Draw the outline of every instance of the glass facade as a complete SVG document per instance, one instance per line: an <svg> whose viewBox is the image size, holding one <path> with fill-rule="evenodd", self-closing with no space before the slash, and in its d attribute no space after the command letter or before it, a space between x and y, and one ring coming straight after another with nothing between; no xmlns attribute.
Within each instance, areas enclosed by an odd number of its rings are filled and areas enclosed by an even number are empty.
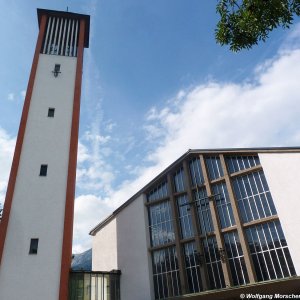
<svg viewBox="0 0 300 300"><path fill-rule="evenodd" d="M147 200L149 201L153 201L165 198L168 196L168 188L167 183L166 181L158 185L147 194Z"/></svg>
<svg viewBox="0 0 300 300"><path fill-rule="evenodd" d="M248 222L266 217L277 214L269 188L264 175L263 171L258 171L242 176L237 177L233 181L234 192L236 197L241 215L244 222Z"/></svg>
<svg viewBox="0 0 300 300"><path fill-rule="evenodd" d="M194 191L194 199L196 204L198 220L200 225L200 230L202 234L205 234L214 231L213 222L212 223L211 213L209 205L209 202L205 188L201 188Z"/></svg>
<svg viewBox="0 0 300 300"><path fill-rule="evenodd" d="M203 240L203 245L205 256L205 261L207 269L207 271L209 279L209 284L211 289L215 289L224 288L225 286L224 275L222 270L220 253L218 247L217 242L215 237L211 237Z"/></svg>
<svg viewBox="0 0 300 300"><path fill-rule="evenodd" d="M174 241L175 237L172 220L172 215L169 201L166 201L149 207L150 232L151 244L153 246L157 246L169 243Z"/></svg>
<svg viewBox="0 0 300 300"><path fill-rule="evenodd" d="M163 299L174 296L178 296L180 293L179 272L178 261L176 252L175 247L169 247L161 250L153 251L153 278L155 295L155 299Z"/></svg>
<svg viewBox="0 0 300 300"><path fill-rule="evenodd" d="M189 293L194 293L199 292L203 290L201 277L200 270L200 264L201 262L195 246L195 242L190 242L192 243L187 243L184 245L184 249L185 265L186 270Z"/></svg>
<svg viewBox="0 0 300 300"><path fill-rule="evenodd" d="M175 173L174 178L174 186L175 192L183 192L185 190L184 181L184 173L183 168L181 168Z"/></svg>
<svg viewBox="0 0 300 300"><path fill-rule="evenodd" d="M194 236L194 230L192 224L190 209L190 205L188 203L188 199L187 195L182 195L184 196L179 196L177 199L178 212L180 224L181 232L181 237L184 238L188 238Z"/></svg>
<svg viewBox="0 0 300 300"><path fill-rule="evenodd" d="M189 163L189 167L192 184L192 186L205 184L204 183L204 180L203 173L201 168L200 159L198 158L193 158Z"/></svg>
<svg viewBox="0 0 300 300"><path fill-rule="evenodd" d="M217 156L213 156L211 157L207 157L206 159L206 163L208 171L209 178L210 180L214 180L218 178L223 177L223 170L221 166L220 158Z"/></svg>
<svg viewBox="0 0 300 300"><path fill-rule="evenodd" d="M212 189L214 196L214 197L216 204L219 220L220 220L221 228L224 228L229 227L235 225L235 222L231 205L227 189L225 182L223 182L216 184L212 185Z"/></svg>
<svg viewBox="0 0 300 300"><path fill-rule="evenodd" d="M296 274L286 241L278 218L276 210L258 155L252 154L241 155L200 154L184 161L187 168L181 163L168 172L168 178L171 182L164 181L154 187L147 193L151 247L153 267L153 279L155 290L155 299L162 299L186 293L198 293L211 289L220 289L230 286L237 286L254 283L256 276L258 281L262 281L292 276ZM252 260L254 270L248 262ZM168 186L173 186L173 190L168 190ZM247 245L242 245L240 241L245 241ZM238 213L234 214L237 209Z"/></svg>
<svg viewBox="0 0 300 300"><path fill-rule="evenodd" d="M241 246L237 232L233 231L235 232L226 233L225 232L224 237L226 253L228 260L231 272L233 283L235 285L241 285L249 283L249 280L244 258L243 252Z"/></svg>
<svg viewBox="0 0 300 300"><path fill-rule="evenodd" d="M91 272L75 271L70 272L69 289L69 300L120 300L120 277L121 273L117 271L115 272Z"/></svg>
<svg viewBox="0 0 300 300"><path fill-rule="evenodd" d="M282 278L292 276L296 274L291 258L285 238L279 221L274 221L250 227L246 230L247 238L257 277L259 281Z"/></svg>
<svg viewBox="0 0 300 300"><path fill-rule="evenodd" d="M226 157L226 161L228 168L229 173L232 174L232 173L247 169L248 169L255 166L260 165L259 157L255 155L253 156L230 156Z"/></svg>

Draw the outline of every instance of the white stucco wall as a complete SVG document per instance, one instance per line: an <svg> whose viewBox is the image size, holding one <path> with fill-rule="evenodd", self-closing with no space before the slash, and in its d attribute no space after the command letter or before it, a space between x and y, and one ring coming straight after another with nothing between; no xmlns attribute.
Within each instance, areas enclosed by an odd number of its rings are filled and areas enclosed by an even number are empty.
<svg viewBox="0 0 300 300"><path fill-rule="evenodd" d="M26 300L58 300L63 230L70 136L75 80L76 58L40 54L30 107L16 183L9 223L0 272L0 299L11 300L19 299ZM38 255L29 255L30 238L39 238ZM48 164L48 173L46 177L39 176L40 164ZM61 64L61 73L56 79L52 72L56 63ZM47 117L49 107L55 108L55 114L54 118Z"/></svg>
<svg viewBox="0 0 300 300"><path fill-rule="evenodd" d="M116 224L116 219L114 218L92 238L92 271L110 271L114 269L118 269L117 260L117 247Z"/></svg>
<svg viewBox="0 0 300 300"><path fill-rule="evenodd" d="M141 195L116 215L115 219L101 229L93 238L93 270L97 271L110 271L112 268L103 269L107 264L106 260L112 260L117 262L117 267L114 269L120 269L122 273L121 278L121 300L149 300L154 299L152 284L152 275L151 258L148 251L148 242L149 237L147 223L147 212L144 203L144 196ZM114 243L116 243L117 253L113 252ZM116 241L113 235L115 229L115 233Z"/></svg>
<svg viewBox="0 0 300 300"><path fill-rule="evenodd" d="M297 274L300 275L300 241L299 237L300 221L300 194L298 193L298 189L300 182L300 153L291 153L273 154L259 154L260 161L264 171L276 208L287 242Z"/></svg>
<svg viewBox="0 0 300 300"><path fill-rule="evenodd" d="M144 197L141 195L117 215L117 234L118 256L118 268L122 271L121 280L121 300L149 300L154 298L150 296L153 289L151 289L150 284L152 280L149 262L149 256L147 244L147 236L148 232L147 228L146 209L144 203Z"/></svg>

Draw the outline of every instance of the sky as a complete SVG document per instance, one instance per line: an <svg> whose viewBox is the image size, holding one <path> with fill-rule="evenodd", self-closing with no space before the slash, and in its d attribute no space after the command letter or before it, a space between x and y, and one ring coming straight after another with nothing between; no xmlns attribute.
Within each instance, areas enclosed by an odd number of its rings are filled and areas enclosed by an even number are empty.
<svg viewBox="0 0 300 300"><path fill-rule="evenodd" d="M227 48L215 43L214 32L218 18L215 7L217 1L181 0L72 0L25 0L0 1L0 36L1 40L0 71L0 203L4 201L7 183L38 31L36 8L63 10L91 15L90 47L85 49L82 92L76 190L73 253L79 253L91 248L91 238L88 234L90 230L189 149L241 147L300 146L300 95L299 91L300 65L300 24L298 19L289 30L279 29L271 33L267 42L238 53L233 53Z"/></svg>

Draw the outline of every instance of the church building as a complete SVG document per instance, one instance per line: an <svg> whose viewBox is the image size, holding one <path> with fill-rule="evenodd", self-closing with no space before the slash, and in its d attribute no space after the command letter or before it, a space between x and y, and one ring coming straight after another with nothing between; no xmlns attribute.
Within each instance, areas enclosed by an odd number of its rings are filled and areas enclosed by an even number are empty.
<svg viewBox="0 0 300 300"><path fill-rule="evenodd" d="M300 241L299 236L300 220L299 216L300 200L297 190L300 180L300 148L249 148L245 149L216 149L190 150L179 158L104 220L91 230L93 241L92 269L107 271L118 268L121 272L120 283L122 300L187 299L196 300L239 299L251 294L282 295L300 294Z"/></svg>

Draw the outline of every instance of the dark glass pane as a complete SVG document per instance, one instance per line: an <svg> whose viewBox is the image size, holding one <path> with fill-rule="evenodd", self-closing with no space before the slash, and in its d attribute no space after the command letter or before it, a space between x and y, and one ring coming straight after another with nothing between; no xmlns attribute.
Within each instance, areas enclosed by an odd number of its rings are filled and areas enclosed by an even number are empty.
<svg viewBox="0 0 300 300"><path fill-rule="evenodd" d="M238 182L235 178L232 183L233 183L233 187L235 194L237 200L241 199L242 197L238 183Z"/></svg>
<svg viewBox="0 0 300 300"><path fill-rule="evenodd" d="M227 165L228 169L228 170L230 174L234 172L234 169L231 157L228 157L226 160Z"/></svg>
<svg viewBox="0 0 300 300"><path fill-rule="evenodd" d="M156 275L154 275L154 285L155 299L159 299L160 298L159 295L159 289L158 280L158 276Z"/></svg>
<svg viewBox="0 0 300 300"><path fill-rule="evenodd" d="M263 172L259 172L262 183L263 186L265 191L269 191L269 189L265 176Z"/></svg>
<svg viewBox="0 0 300 300"><path fill-rule="evenodd" d="M249 162L249 156L245 156L247 157L244 157L244 164L246 169L251 167L250 163Z"/></svg>
<svg viewBox="0 0 300 300"><path fill-rule="evenodd" d="M271 279L275 279L276 277L274 266L273 266L270 254L269 252L265 252L264 255L266 262L267 268L269 272L270 276Z"/></svg>
<svg viewBox="0 0 300 300"><path fill-rule="evenodd" d="M200 159L198 158L194 158L194 159L190 161L189 165L191 178L192 184L193 186L197 184L200 185L204 183L204 180L200 163Z"/></svg>
<svg viewBox="0 0 300 300"><path fill-rule="evenodd" d="M235 224L235 222L233 216L232 209L229 198L227 189L225 183L220 183L212 186L212 189L215 196L215 198L218 214L222 228L229 227Z"/></svg>
<svg viewBox="0 0 300 300"><path fill-rule="evenodd" d="M253 173L256 185L257 185L258 191L260 193L264 192L264 189L262 185L262 182L261 182L259 174L261 173L258 172L254 172L256 173Z"/></svg>
<svg viewBox="0 0 300 300"><path fill-rule="evenodd" d="M269 223L268 224L270 229L271 235L273 239L275 248L281 247L281 246L278 234L277 235L277 231L275 227L275 222L271 222Z"/></svg>
<svg viewBox="0 0 300 300"><path fill-rule="evenodd" d="M247 222L252 221L254 219L253 216L250 206L249 201L249 199L246 199L243 201L245 210L247 217Z"/></svg>
<svg viewBox="0 0 300 300"><path fill-rule="evenodd" d="M267 243L269 249L273 249L274 247L274 246L270 232L269 228L269 224L267 223L266 223L262 225L263 227L264 233L266 237Z"/></svg>
<svg viewBox="0 0 300 300"><path fill-rule="evenodd" d="M278 237L279 235L279 240L281 244L282 247L287 246L287 243L283 232L282 229L280 222L276 221L275 223L274 221L275 228L276 226Z"/></svg>
<svg viewBox="0 0 300 300"><path fill-rule="evenodd" d="M213 263L212 266L215 278L216 288L221 288L221 284L219 276L219 271L218 267L216 263Z"/></svg>
<svg viewBox="0 0 300 300"><path fill-rule="evenodd" d="M48 117L54 117L55 109L53 108L49 108L48 111Z"/></svg>
<svg viewBox="0 0 300 300"><path fill-rule="evenodd" d="M241 170L243 170L244 169L243 160L241 156L238 156L237 159L238 167L238 171Z"/></svg>
<svg viewBox="0 0 300 300"><path fill-rule="evenodd" d="M258 195L257 194L254 198L254 202L255 202L257 208L258 216L257 218L262 218L264 217L263 208L261 202L260 196Z"/></svg>
<svg viewBox="0 0 300 300"><path fill-rule="evenodd" d="M274 250L270 251L270 253L273 263L277 277L277 278L281 278L283 277L282 272L280 268L278 257L277 258L276 252L277 251Z"/></svg>
<svg viewBox="0 0 300 300"><path fill-rule="evenodd" d="M261 246L262 250L267 250L268 248L267 242L265 238L263 229L262 225L258 225L260 226L257 226L257 232Z"/></svg>
<svg viewBox="0 0 300 300"><path fill-rule="evenodd" d="M293 264L288 248L284 248L284 250L283 248L284 252L287 262L291 275L291 276L295 276L296 274L295 268L294 268Z"/></svg>
<svg viewBox="0 0 300 300"><path fill-rule="evenodd" d="M167 180L152 189L148 194L147 192L147 199L148 201L152 201L164 198L168 196Z"/></svg>
<svg viewBox="0 0 300 300"><path fill-rule="evenodd" d="M40 170L40 176L47 176L47 169L48 165L43 165L45 164L41 165Z"/></svg>
<svg viewBox="0 0 300 300"><path fill-rule="evenodd" d="M229 260L229 264L232 278L233 282L233 285L239 285L239 283L236 270L234 264L234 260L230 259L232 260Z"/></svg>
<svg viewBox="0 0 300 300"><path fill-rule="evenodd" d="M270 193L271 192L267 192L266 194L270 208L272 216L273 215L277 214L277 213L272 197Z"/></svg>
<svg viewBox="0 0 300 300"><path fill-rule="evenodd" d="M233 157L232 160L233 164L234 172L237 172L239 170L238 163L236 157Z"/></svg>
<svg viewBox="0 0 300 300"><path fill-rule="evenodd" d="M180 192L184 191L185 187L184 189L184 173L183 168L181 168L175 173L174 178L174 184L175 192Z"/></svg>
<svg viewBox="0 0 300 300"><path fill-rule="evenodd" d="M255 161L255 164L258 165L260 164L260 161L258 156L256 156L254 157Z"/></svg>
<svg viewBox="0 0 300 300"><path fill-rule="evenodd" d="M248 196L252 195L252 190L251 192L250 184L246 175L244 178L244 186L246 193L247 197Z"/></svg>
<svg viewBox="0 0 300 300"><path fill-rule="evenodd" d="M250 181L250 185L252 192L253 195L257 194L258 192L255 181L254 180L254 174L252 173L248 175L249 181Z"/></svg>
<svg viewBox="0 0 300 300"><path fill-rule="evenodd" d="M256 252L260 252L262 250L260 244L257 231L257 227L255 227L254 229L253 227L252 233L252 237L254 244Z"/></svg>
<svg viewBox="0 0 300 300"><path fill-rule="evenodd" d="M35 239L31 239L30 245L29 254L37 254L38 250L38 247L39 239L33 238Z"/></svg>
<svg viewBox="0 0 300 300"><path fill-rule="evenodd" d="M250 253L254 253L255 251L254 243L252 237L251 233L251 229L246 229L246 234L249 246L250 252Z"/></svg>
<svg viewBox="0 0 300 300"><path fill-rule="evenodd" d="M216 156L214 157L210 157L206 158L206 163L209 175L210 180L213 180L223 176L223 171L221 166L220 159L220 158Z"/></svg>
<svg viewBox="0 0 300 300"><path fill-rule="evenodd" d="M262 204L264 209L265 215L266 217L271 215L271 212L269 207L267 197L266 199L266 195L267 194L263 193L261 195L260 193Z"/></svg>
<svg viewBox="0 0 300 300"><path fill-rule="evenodd" d="M277 249L277 252L279 260L283 274L284 277L286 277L290 276L287 264L285 260L284 254L282 249Z"/></svg>
<svg viewBox="0 0 300 300"><path fill-rule="evenodd" d="M262 274L263 279L265 280L269 280L270 279L269 276L267 269L266 263L265 262L263 253L258 253L258 258Z"/></svg>
<svg viewBox="0 0 300 300"><path fill-rule="evenodd" d="M241 257L240 259L241 261L242 271L244 275L244 283L249 283L249 279L246 266L244 259L244 257Z"/></svg>
<svg viewBox="0 0 300 300"><path fill-rule="evenodd" d="M249 197L249 202L253 216L253 219L258 219L259 217L258 212L256 206L256 202L255 204L254 199L251 195L251 197Z"/></svg>
<svg viewBox="0 0 300 300"><path fill-rule="evenodd" d="M263 281L262 273L260 267L260 266L257 255L255 254L253 255L251 255L253 262L254 267L256 272L257 280L259 281Z"/></svg>

